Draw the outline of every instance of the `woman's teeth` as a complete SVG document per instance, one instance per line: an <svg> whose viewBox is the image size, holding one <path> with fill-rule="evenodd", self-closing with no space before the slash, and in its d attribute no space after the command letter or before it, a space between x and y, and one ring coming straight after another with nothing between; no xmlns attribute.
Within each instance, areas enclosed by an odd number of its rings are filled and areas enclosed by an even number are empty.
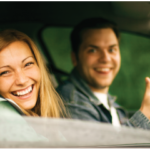
<svg viewBox="0 0 150 150"><path fill-rule="evenodd" d="M32 87L31 85L28 89L18 92L13 93L13 95L18 96L22 96L27 94L31 92L33 88Z"/></svg>

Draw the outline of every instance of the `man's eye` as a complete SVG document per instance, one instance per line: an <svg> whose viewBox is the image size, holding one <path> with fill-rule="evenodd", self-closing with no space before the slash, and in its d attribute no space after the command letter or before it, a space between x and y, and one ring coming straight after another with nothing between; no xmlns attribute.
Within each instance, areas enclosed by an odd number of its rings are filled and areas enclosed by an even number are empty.
<svg viewBox="0 0 150 150"><path fill-rule="evenodd" d="M9 73L9 71L5 71L1 73L0 72L0 76L4 75Z"/></svg>
<svg viewBox="0 0 150 150"><path fill-rule="evenodd" d="M115 52L117 50L115 48L111 48L110 50L109 48L109 52Z"/></svg>
<svg viewBox="0 0 150 150"><path fill-rule="evenodd" d="M96 49L91 49L87 52L91 53L95 53L96 51Z"/></svg>
<svg viewBox="0 0 150 150"><path fill-rule="evenodd" d="M26 64L25 67L29 66L35 63L31 62L30 62Z"/></svg>

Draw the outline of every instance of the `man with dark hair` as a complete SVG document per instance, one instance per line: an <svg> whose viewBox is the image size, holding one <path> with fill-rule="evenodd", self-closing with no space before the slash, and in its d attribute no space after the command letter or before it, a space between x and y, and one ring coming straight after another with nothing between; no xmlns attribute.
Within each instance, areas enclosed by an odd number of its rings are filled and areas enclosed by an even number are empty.
<svg viewBox="0 0 150 150"><path fill-rule="evenodd" d="M57 88L57 90L64 99L68 109L72 118L77 119L96 121L111 123L115 126L119 126L123 124L130 126L138 127L146 129L150 129L149 112L149 107L148 103L150 86L150 82L149 78L146 78L147 86L145 96L141 107L129 120L124 110L115 102L116 97L112 96L108 93L109 87L112 83L120 68L121 59L119 47L119 32L117 26L113 23L105 19L101 18L90 18L92 19L87 19L78 24L74 29L71 34L72 56L71 55L74 68L70 75L69 79Z"/></svg>
<svg viewBox="0 0 150 150"><path fill-rule="evenodd" d="M92 18L84 20L82 22L75 26L74 30L72 32L70 37L71 41L72 51L76 54L78 53L79 47L82 42L82 34L85 30L90 29L96 29L111 28L114 32L117 38L119 39L119 32L117 27L116 24L105 19L101 18Z"/></svg>

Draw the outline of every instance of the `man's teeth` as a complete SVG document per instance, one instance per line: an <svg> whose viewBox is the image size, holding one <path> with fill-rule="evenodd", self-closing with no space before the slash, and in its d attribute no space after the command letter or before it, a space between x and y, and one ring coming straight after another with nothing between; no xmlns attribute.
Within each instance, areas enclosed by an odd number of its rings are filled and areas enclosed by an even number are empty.
<svg viewBox="0 0 150 150"><path fill-rule="evenodd" d="M95 69L98 71L102 71L106 72L110 70L110 68L99 68Z"/></svg>
<svg viewBox="0 0 150 150"><path fill-rule="evenodd" d="M20 96L30 93L32 90L32 86L29 87L29 88L25 90L20 92L16 92L15 95Z"/></svg>

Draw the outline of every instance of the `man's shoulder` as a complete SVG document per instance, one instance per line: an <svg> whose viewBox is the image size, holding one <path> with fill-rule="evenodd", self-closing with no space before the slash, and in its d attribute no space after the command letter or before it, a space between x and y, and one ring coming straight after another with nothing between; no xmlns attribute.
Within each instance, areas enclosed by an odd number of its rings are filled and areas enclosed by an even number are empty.
<svg viewBox="0 0 150 150"><path fill-rule="evenodd" d="M74 86L72 82L71 83L69 79L68 79L64 81L55 89L58 90L66 90L66 88L67 88L71 86L71 87Z"/></svg>
<svg viewBox="0 0 150 150"><path fill-rule="evenodd" d="M70 101L72 97L73 91L74 93L75 87L74 85L69 79L65 81L56 88L57 91L63 99L63 100L68 101Z"/></svg>
<svg viewBox="0 0 150 150"><path fill-rule="evenodd" d="M81 92L70 80L67 80L65 81L56 88L58 89L56 89L59 94L64 101L67 102L75 104L75 103L79 103L80 100L80 102L83 101L87 101L87 99L88 99L86 95Z"/></svg>

